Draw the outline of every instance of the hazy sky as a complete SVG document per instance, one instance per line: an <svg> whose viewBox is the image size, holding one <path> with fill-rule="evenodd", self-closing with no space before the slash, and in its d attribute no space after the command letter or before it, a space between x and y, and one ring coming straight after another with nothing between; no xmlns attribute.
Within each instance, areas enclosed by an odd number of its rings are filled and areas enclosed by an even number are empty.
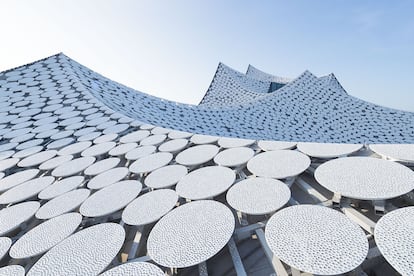
<svg viewBox="0 0 414 276"><path fill-rule="evenodd" d="M282 76L295 77L307 69L319 76L333 72L350 95L385 106L414 111L413 69L414 65L414 1L307 1L214 1L210 0L200 1L98 1L50 0L0 1L0 71L61 52L109 78L149 94L181 102L197 104L205 93L220 61L244 73L249 63L264 71Z"/></svg>

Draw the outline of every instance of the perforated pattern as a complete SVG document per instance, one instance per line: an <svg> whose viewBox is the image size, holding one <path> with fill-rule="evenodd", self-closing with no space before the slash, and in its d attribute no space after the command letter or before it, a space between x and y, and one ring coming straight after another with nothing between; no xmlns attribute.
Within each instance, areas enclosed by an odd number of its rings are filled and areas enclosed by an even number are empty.
<svg viewBox="0 0 414 276"><path fill-rule="evenodd" d="M11 231L20 226L20 224L24 222L33 216L40 206L38 202L31 201L29 202L25 202L12 206L8 208L4 208L0 210L0 235L4 235Z"/></svg>
<svg viewBox="0 0 414 276"><path fill-rule="evenodd" d="M102 274L102 276L116 276L120 275L139 276L161 276L165 275L163 271L161 269L154 265L149 263L143 262L132 262L134 263L129 263L121 265L118 266L110 270L109 270Z"/></svg>
<svg viewBox="0 0 414 276"><path fill-rule="evenodd" d="M145 225L156 221L171 210L177 202L178 196L175 191L167 189L162 189L153 191L143 195L132 201L124 210L122 214L122 218L125 223L132 225Z"/></svg>
<svg viewBox="0 0 414 276"><path fill-rule="evenodd" d="M331 191L351 198L371 200L379 200L393 198L407 193L414 189L414 172L405 166L393 162L375 158L363 157L347 157L329 161L319 166L315 172L315 179L322 185Z"/></svg>
<svg viewBox="0 0 414 276"><path fill-rule="evenodd" d="M140 192L142 188L142 184L139 181L130 180L126 181L122 181L111 185L95 193L82 203L79 209L80 213L84 216L89 217L98 217L110 214L114 212L123 208L137 196Z"/></svg>
<svg viewBox="0 0 414 276"><path fill-rule="evenodd" d="M232 212L223 204L209 200L202 200L189 203L175 209L162 218L154 227L149 236L147 245L148 253L155 262L166 267L186 267L198 264L210 258L223 248L230 238L234 230L235 222ZM168 244L167 248L164 244Z"/></svg>
<svg viewBox="0 0 414 276"><path fill-rule="evenodd" d="M385 258L397 271L403 275L412 275L414 272L414 255L412 254L414 246L414 207L407 207L390 212L383 217L376 223L374 235L378 247Z"/></svg>
<svg viewBox="0 0 414 276"><path fill-rule="evenodd" d="M348 155L353 153L361 149L363 145L353 144L344 144L326 143L320 144L322 143L298 143L297 146L298 150L312 157L321 158L331 158Z"/></svg>
<svg viewBox="0 0 414 276"><path fill-rule="evenodd" d="M254 157L247 163L247 167L249 171L253 174L257 176L276 178L281 179L295 176L300 174L308 168L311 162L309 158L305 155L295 151L285 150L279 150L273 151L266 152L259 154Z"/></svg>
<svg viewBox="0 0 414 276"><path fill-rule="evenodd" d="M60 54L31 64L0 73L0 205L0 235L10 236L23 253L43 255L32 269L53 274L98 274L115 258L122 259L118 249L123 247L123 254L129 253L133 233L128 233L128 242L119 241L120 245L114 246L112 232L79 239L73 237L108 220L123 224L119 215L123 213L127 230L142 229L162 218L151 231L154 260L162 265L191 266L212 258L226 244L234 230L234 215L236 210L249 214L269 214L283 207L290 195L287 185L275 179L258 180L254 175L278 178L292 178L303 173L296 182L286 181L292 188L292 203L307 202L314 189L296 189L310 178L310 187L319 190L310 172L322 162L318 170L331 165L324 160L312 158L313 164L306 173L311 161L301 150L312 157L329 158L350 154L378 157L366 145L362 151L355 151L368 142L395 143L413 143L413 113L394 110L370 104L348 96L333 74L318 78L307 71L292 81L266 74L250 66L246 75L220 64L206 97L199 106L181 104L160 99L138 92L107 79ZM330 167L325 174L330 180L340 176L337 184L346 178L340 173L353 172L376 181L375 185L361 185L357 176L349 186L360 197L368 188L371 194L393 196L401 195L412 189L410 170L404 167L378 166L380 174L369 165L372 158L362 157L361 171L345 164L341 169ZM349 268L356 264L349 251L341 250L341 240L337 241L336 228L348 229L347 222L333 219L337 225L318 242L317 235L303 235L302 244L310 244L309 251L285 250L289 257L325 267L326 254L317 255L331 244L340 245L336 257L342 263L336 267ZM54 225L55 217L71 211L83 213L81 230L64 240L71 227ZM376 152L385 158L396 159L405 164L408 160L401 149L411 149L409 145L397 148L397 154ZM355 143L359 145L343 145L311 144L310 152L302 146L308 142ZM300 219L292 219L288 228L278 228L279 234L287 234ZM212 197L216 200L186 203L185 199L198 200ZM248 216L247 224L267 216ZM233 253L239 242L236 237L230 247ZM311 223L299 223L304 229L313 228ZM38 258L26 259L29 268ZM57 241L62 241L46 253L42 253ZM8 262L15 263L19 256L14 255ZM37 242L30 244L27 237L34 237ZM409 192L404 199L413 198ZM233 207L232 212L222 204ZM168 187L172 190L153 190ZM228 188L227 203L224 194ZM392 162L375 159L379 162Z"/></svg>
<svg viewBox="0 0 414 276"><path fill-rule="evenodd" d="M56 217L41 224L31 230L21 237L11 248L9 253L11 257L18 259L26 258L38 255L48 250L60 242L74 232L81 222L82 216L77 213L70 213Z"/></svg>
<svg viewBox="0 0 414 276"><path fill-rule="evenodd" d="M124 229L119 225L112 223L105 223L87 228L74 234L57 245L40 258L30 270L27 275L95 275L102 271L113 259L120 249L124 241L125 235Z"/></svg>
<svg viewBox="0 0 414 276"><path fill-rule="evenodd" d="M6 237L0 237L0 260L5 256L9 249L12 243L12 240L10 238Z"/></svg>
<svg viewBox="0 0 414 276"><path fill-rule="evenodd" d="M49 201L42 206L36 213L36 217L40 219L48 219L71 211L75 209L80 206L82 202L86 200L90 193L90 191L86 189L77 189L61 195Z"/></svg>
<svg viewBox="0 0 414 276"><path fill-rule="evenodd" d="M194 200L211 198L220 194L224 192L234 183L236 176L234 172L230 169L225 167L215 166L208 166L193 171L182 178L178 183L176 187L176 190L179 195L184 198Z"/></svg>
<svg viewBox="0 0 414 276"><path fill-rule="evenodd" d="M0 268L0 275L3 276L7 276L11 275L18 276L24 276L25 274L25 270L22 266L18 265L10 265L8 266L7 266Z"/></svg>
<svg viewBox="0 0 414 276"><path fill-rule="evenodd" d="M375 144L376 145L371 145L369 146L371 150L384 157L394 160L410 163L414 163L414 144Z"/></svg>
<svg viewBox="0 0 414 276"><path fill-rule="evenodd" d="M271 213L281 208L289 201L291 194L290 190L285 183L274 179L264 178L251 178L239 182L231 187L227 193L226 197L227 201L234 209L247 214L259 215Z"/></svg>
<svg viewBox="0 0 414 276"><path fill-rule="evenodd" d="M364 260L368 252L368 242L364 233L361 228L353 223L345 216L337 211L325 207L309 205L301 205L286 208L273 215L266 225L265 234L266 240L273 253L284 262L302 271L320 275L332 275L345 273L352 270L361 264Z"/></svg>

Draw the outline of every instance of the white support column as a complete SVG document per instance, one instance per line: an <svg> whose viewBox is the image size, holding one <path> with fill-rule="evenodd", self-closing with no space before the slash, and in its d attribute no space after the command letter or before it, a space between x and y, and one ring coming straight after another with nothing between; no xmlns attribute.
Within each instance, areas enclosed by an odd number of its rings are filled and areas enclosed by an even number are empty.
<svg viewBox="0 0 414 276"><path fill-rule="evenodd" d="M320 203L329 202L330 205L332 202L328 200L328 199L304 180L303 178L299 177L296 180L297 187L298 187L303 191L308 194L317 202L322 202Z"/></svg>
<svg viewBox="0 0 414 276"><path fill-rule="evenodd" d="M239 211L237 211L237 215L239 222L241 226L246 226L248 225L247 216L247 215Z"/></svg>
<svg viewBox="0 0 414 276"><path fill-rule="evenodd" d="M199 273L200 276L208 276L208 270L206 262L203 262L198 265Z"/></svg>
<svg viewBox="0 0 414 276"><path fill-rule="evenodd" d="M262 229L258 229L254 232L256 232L257 238L258 238L265 253L269 261L272 265L275 271L278 276L287 276L289 275L281 261L275 256L274 255L266 243L264 233Z"/></svg>
<svg viewBox="0 0 414 276"><path fill-rule="evenodd" d="M385 211L385 205L386 201L384 200L374 200L373 203L375 212L378 213L384 213Z"/></svg>
<svg viewBox="0 0 414 276"><path fill-rule="evenodd" d="M338 205L340 205L341 201L341 194L338 193L334 193L332 200L332 202Z"/></svg>
<svg viewBox="0 0 414 276"><path fill-rule="evenodd" d="M136 231L134 239L128 254L128 261L134 259L137 253L142 245L141 241L142 233L143 235L144 226L139 226L137 230Z"/></svg>
<svg viewBox="0 0 414 276"><path fill-rule="evenodd" d="M292 197L291 197L288 202L288 203L290 206L299 205L299 202L297 201Z"/></svg>
<svg viewBox="0 0 414 276"><path fill-rule="evenodd" d="M296 269L291 267L292 276L301 276L301 272L300 271Z"/></svg>
<svg viewBox="0 0 414 276"><path fill-rule="evenodd" d="M374 234L375 222L371 220L356 210L349 206L346 206L341 208L342 212L348 217L363 228L365 230L371 234Z"/></svg>
<svg viewBox="0 0 414 276"><path fill-rule="evenodd" d="M256 230L264 227L266 222L259 222L254 224L253 224L243 227L236 229L234 233L234 238L239 241L248 238L250 238L255 231Z"/></svg>
<svg viewBox="0 0 414 276"><path fill-rule="evenodd" d="M234 267L238 276L247 276L246 272L245 270L235 242L233 238L231 238L228 243L229 252L230 252L232 259Z"/></svg>

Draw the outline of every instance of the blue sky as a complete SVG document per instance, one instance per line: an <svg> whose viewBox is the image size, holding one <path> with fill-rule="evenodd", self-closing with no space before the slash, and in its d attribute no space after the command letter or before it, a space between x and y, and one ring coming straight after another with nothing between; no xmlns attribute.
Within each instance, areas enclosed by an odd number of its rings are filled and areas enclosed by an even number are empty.
<svg viewBox="0 0 414 276"><path fill-rule="evenodd" d="M307 69L319 76L333 72L349 94L378 104L414 112L414 94L412 82L414 70L414 1L221 1L109 1L51 0L21 1L0 1L0 24L2 28L0 43L0 71L61 52L94 70L114 80L149 94L181 102L197 104L204 94L220 61L240 71L245 71L249 63L267 72L282 76L295 77Z"/></svg>

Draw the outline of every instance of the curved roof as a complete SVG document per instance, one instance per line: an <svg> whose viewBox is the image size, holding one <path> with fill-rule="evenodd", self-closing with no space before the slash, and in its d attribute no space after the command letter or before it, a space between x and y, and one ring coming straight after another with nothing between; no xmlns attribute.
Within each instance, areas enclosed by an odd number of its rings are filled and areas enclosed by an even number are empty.
<svg viewBox="0 0 414 276"><path fill-rule="evenodd" d="M243 102L248 102L265 96L265 93L268 93L270 85L270 81L261 80L248 76L233 69L220 62L213 79L207 91L199 105L210 106L225 106L237 104Z"/></svg>
<svg viewBox="0 0 414 276"><path fill-rule="evenodd" d="M353 143L414 143L414 113L387 108L366 102L346 94L333 75L322 78L318 78L307 71L275 92L271 93L264 93L264 82L248 77L221 64L210 88L222 89L228 95L230 103L209 104L196 106L178 103L162 99L134 90L102 76L62 54L59 54L34 63L0 73L0 90L7 92L20 90L18 84L13 79L13 75L24 73L39 67L48 66L75 81L76 86L72 86L73 93L83 93L93 96L108 107L123 114L143 122L184 131L213 135L255 139L290 141ZM240 93L226 92L226 87L240 87ZM40 79L38 85L46 87L50 79ZM249 99L239 100L242 96ZM218 79L219 75L226 76Z"/></svg>
<svg viewBox="0 0 414 276"><path fill-rule="evenodd" d="M375 145L327 144L269 141L223 137L222 135L303 138L326 140L333 134L335 139L360 140L363 134L371 135L371 129L360 129L361 122L378 129L379 139L400 141L412 139L412 135L400 136L411 131L413 113L403 112L372 105L347 95L332 74L318 79L308 71L273 93L260 93L263 97L223 106L192 106L166 101L128 88L101 76L63 55L59 54L31 64L0 73L0 170L1 202L10 204L0 206L0 245L0 273L13 273L11 263L19 262L20 257L12 252L18 244L21 252L27 252L34 258L26 258L26 270L19 266L19 273L30 275L49 272L53 274L96 274L108 269L111 274L121 258L127 265L143 261L151 261L151 271L145 266L128 266L125 272L153 275L158 266L162 273L170 266L178 268L177 273L190 275L209 270L221 275L234 274L281 274L300 269L305 273L333 274L346 272L358 266L358 270L369 275L393 269L414 276L414 259L404 259L405 269L397 261L412 251L414 238L403 226L414 224L414 214L403 211L413 197L414 172L403 164L410 165L410 158L402 158L376 150ZM332 202L339 199L336 179L350 181L354 188L350 195L339 188L340 196L353 199L374 198L391 199L387 202L371 201L338 209ZM382 215L375 212L388 212L398 207L389 223L375 223ZM125 220L127 213L132 207L135 215L144 214L139 221ZM177 128L222 134L217 136L178 131ZM260 182L259 175L275 177L280 180ZM375 236L377 244L369 242L363 229ZM69 228L67 216L78 217ZM390 126L395 127L393 135L383 131ZM379 262L366 258L372 251ZM324 132L319 127L325 123L331 132ZM383 160L377 154L403 162ZM261 208L256 201L266 195ZM45 237L57 246L42 243ZM248 189L239 189L248 180ZM124 230L124 223L134 226Z"/></svg>
<svg viewBox="0 0 414 276"><path fill-rule="evenodd" d="M257 79L270 82L274 82L278 83L285 84L293 80L289 78L272 75L268 73L262 71L249 64L246 72L246 76L248 76Z"/></svg>

